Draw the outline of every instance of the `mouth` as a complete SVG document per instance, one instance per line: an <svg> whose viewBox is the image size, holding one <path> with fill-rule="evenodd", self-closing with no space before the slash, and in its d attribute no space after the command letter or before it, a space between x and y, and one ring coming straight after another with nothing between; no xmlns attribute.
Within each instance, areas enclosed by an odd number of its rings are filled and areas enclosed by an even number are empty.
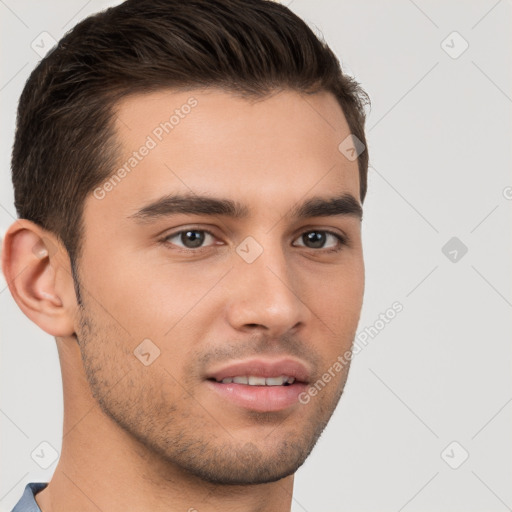
<svg viewBox="0 0 512 512"><path fill-rule="evenodd" d="M293 384L296 378L288 376L270 377L265 378L265 377L254 376L250 375L251 376L241 376L229 377L225 378L220 381L214 380L216 382L224 384L228 384L232 383L253 386L287 386Z"/></svg>
<svg viewBox="0 0 512 512"><path fill-rule="evenodd" d="M265 412L276 412L289 408L298 403L298 396L307 388L310 373L304 363L290 359L270 360L256 359L258 360L239 361L210 372L206 380L210 388L217 396L235 406L254 411Z"/></svg>

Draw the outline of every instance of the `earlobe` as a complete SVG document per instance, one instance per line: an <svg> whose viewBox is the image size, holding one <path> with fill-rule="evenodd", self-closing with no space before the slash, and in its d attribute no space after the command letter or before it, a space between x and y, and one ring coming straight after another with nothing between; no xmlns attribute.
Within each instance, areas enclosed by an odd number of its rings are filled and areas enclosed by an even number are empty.
<svg viewBox="0 0 512 512"><path fill-rule="evenodd" d="M76 308L75 292L69 293L69 288L74 291L71 273L64 268L69 262L66 251L59 249L59 244L55 236L32 222L25 219L19 219L10 226L5 236L2 253L2 269L12 296L24 314L45 331L54 336L71 336L74 332L73 314ZM56 279L58 273L64 276L64 279Z"/></svg>

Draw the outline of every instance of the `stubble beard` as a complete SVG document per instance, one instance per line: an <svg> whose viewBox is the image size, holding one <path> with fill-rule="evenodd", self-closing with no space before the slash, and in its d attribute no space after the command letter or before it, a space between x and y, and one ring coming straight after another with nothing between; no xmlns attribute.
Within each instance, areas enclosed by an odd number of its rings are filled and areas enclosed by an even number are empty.
<svg viewBox="0 0 512 512"><path fill-rule="evenodd" d="M165 372L153 372L151 377L160 376L161 382L144 382L145 386L141 386L141 381L133 376L132 370L128 369L129 363L119 364L119 359L134 357L131 351L119 342L127 336L112 324L99 329L92 315L84 303L80 313L80 331L77 336L85 372L92 394L103 412L121 428L140 444L141 450L164 466L169 466L171 476L178 470L206 482L217 485L256 485L277 481L295 473L311 452L332 415L342 395L349 369L347 365L336 392L324 395L325 390L303 407L315 407L309 414L303 412L295 413L297 426L290 427L290 421L277 422L275 429L265 439L265 446L252 442L238 439L229 430L229 425L222 425L190 398L193 408L181 409L178 403L167 400L159 385L165 377ZM271 413L251 413L255 423L275 422ZM111 351L115 345L120 357L114 360ZM146 368L134 367L143 374ZM166 475L159 472L159 477L165 480ZM118 340L112 344L112 338Z"/></svg>

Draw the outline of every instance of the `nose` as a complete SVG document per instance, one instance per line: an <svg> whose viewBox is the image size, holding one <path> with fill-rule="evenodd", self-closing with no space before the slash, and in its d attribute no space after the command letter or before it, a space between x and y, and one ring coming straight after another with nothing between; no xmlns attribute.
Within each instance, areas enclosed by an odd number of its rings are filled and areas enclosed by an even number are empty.
<svg viewBox="0 0 512 512"><path fill-rule="evenodd" d="M259 257L251 263L238 259L230 276L231 282L227 310L227 319L232 328L238 331L245 332L260 330L270 337L278 337L297 330L308 322L311 311L300 295L300 287L299 276L293 274L281 247L271 250L267 247Z"/></svg>

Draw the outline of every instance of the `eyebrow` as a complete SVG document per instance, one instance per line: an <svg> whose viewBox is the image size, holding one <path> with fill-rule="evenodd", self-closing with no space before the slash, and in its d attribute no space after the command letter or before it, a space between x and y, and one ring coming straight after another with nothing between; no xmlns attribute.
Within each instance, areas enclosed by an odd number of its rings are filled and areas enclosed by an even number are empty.
<svg viewBox="0 0 512 512"><path fill-rule="evenodd" d="M291 209L291 216L300 219L319 216L353 216L362 221L363 211L362 207L353 195L346 193L338 197L328 198L314 197Z"/></svg>
<svg viewBox="0 0 512 512"><path fill-rule="evenodd" d="M215 216L219 215L239 219L249 216L249 207L231 199L218 198L189 194L171 194L158 198L127 217L139 223L149 223L163 217L179 214L202 215ZM288 216L299 219L321 216L353 216L361 220L363 215L362 207L352 194L346 193L338 197L325 198L321 197L313 197L300 204L293 206Z"/></svg>

